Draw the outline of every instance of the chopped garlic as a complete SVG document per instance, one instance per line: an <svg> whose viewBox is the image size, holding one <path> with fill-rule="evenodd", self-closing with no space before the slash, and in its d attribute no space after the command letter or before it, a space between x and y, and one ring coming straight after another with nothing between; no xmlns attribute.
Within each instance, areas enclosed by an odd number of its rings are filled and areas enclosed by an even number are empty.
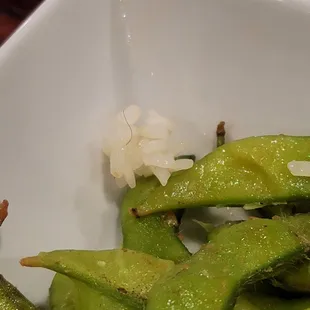
<svg viewBox="0 0 310 310"><path fill-rule="evenodd" d="M131 105L118 114L117 119L122 122L126 124L131 125L135 124L139 119L141 115L141 110L138 106L134 105Z"/></svg>
<svg viewBox="0 0 310 310"><path fill-rule="evenodd" d="M166 169L154 166L151 166L150 168L153 173L159 180L161 184L161 185L165 186L167 184L169 177L170 179L171 174L168 169Z"/></svg>
<svg viewBox="0 0 310 310"><path fill-rule="evenodd" d="M174 161L173 166L170 168L175 171L184 170L190 169L193 165L193 160L191 159L181 159Z"/></svg>
<svg viewBox="0 0 310 310"><path fill-rule="evenodd" d="M144 123L139 126L137 124L141 117L141 109L135 105L131 105L118 114L111 130L105 142L104 152L110 159L110 172L115 177L116 183L119 187L123 187L127 184L132 188L136 186L136 176L142 176L146 177L155 175L163 186L167 184L172 172L191 168L193 165L193 160L187 159L175 160L176 157L184 147L184 142L175 143L171 137L174 129L174 124L168 119L163 117L153 110L149 111L148 115Z"/></svg>
<svg viewBox="0 0 310 310"><path fill-rule="evenodd" d="M290 161L287 166L292 175L297 176L301 176L310 177L310 161Z"/></svg>
<svg viewBox="0 0 310 310"><path fill-rule="evenodd" d="M169 169L173 168L176 161L174 158L173 154L162 153L158 152L155 152L151 154L143 154L143 161L146 166L153 166L162 168Z"/></svg>
<svg viewBox="0 0 310 310"><path fill-rule="evenodd" d="M154 110L150 110L148 114L149 114L146 120L146 124L152 125L153 124L164 124L166 128L170 131L172 131L174 127L173 123L166 118L165 118L160 115L155 111Z"/></svg>
<svg viewBox="0 0 310 310"><path fill-rule="evenodd" d="M166 140L142 140L144 141L143 144L140 144L142 149L142 152L146 154L148 154L156 152L163 152L167 151L168 147L167 142Z"/></svg>
<svg viewBox="0 0 310 310"><path fill-rule="evenodd" d="M143 137L150 139L167 139L169 136L169 131L165 124L164 123L161 123L157 124L151 124L141 127L140 131L140 135Z"/></svg>

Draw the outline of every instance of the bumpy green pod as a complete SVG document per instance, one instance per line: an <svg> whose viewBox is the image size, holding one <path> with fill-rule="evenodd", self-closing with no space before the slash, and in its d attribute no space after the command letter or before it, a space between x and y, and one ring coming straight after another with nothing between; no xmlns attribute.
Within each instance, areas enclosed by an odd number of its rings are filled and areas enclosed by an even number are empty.
<svg viewBox="0 0 310 310"><path fill-rule="evenodd" d="M160 214L152 215L142 218L135 218L129 211L144 202L147 198L156 188L160 186L159 181L154 177L149 178L142 178L137 182L137 186L133 189L129 189L124 198L121 209L121 218L123 237L123 247L142 252L164 259L171 260L178 263L190 258L190 253L176 235L176 229L177 221L173 213L169 214Z"/></svg>
<svg viewBox="0 0 310 310"><path fill-rule="evenodd" d="M272 219L281 221L289 226L291 230L301 238L303 238L304 242L309 244L310 242L310 214L298 214L294 216L280 217L275 217Z"/></svg>
<svg viewBox="0 0 310 310"><path fill-rule="evenodd" d="M195 222L196 222L202 226L205 230L207 234L207 241L213 240L215 236L222 230L232 226L240 223L244 221L243 220L235 221L228 221L223 224L219 225L220 226L215 226L209 223L205 223L195 220Z"/></svg>
<svg viewBox="0 0 310 310"><path fill-rule="evenodd" d="M233 309L238 294L244 285L277 275L284 266L301 258L304 254L305 246L283 221L276 221L264 219L255 219L221 229L208 244L202 247L200 251L182 266L177 267L174 273L166 279L155 284L149 295L147 310L170 310L173 305L173 310L193 309L198 310L202 309L223 310Z"/></svg>
<svg viewBox="0 0 310 310"><path fill-rule="evenodd" d="M54 277L51 286L49 290L49 305L51 310L77 310L76 306L77 292L74 284L74 280L72 280L68 277L57 273Z"/></svg>
<svg viewBox="0 0 310 310"><path fill-rule="evenodd" d="M310 293L310 263L308 257L302 264L302 262L289 268L288 268L275 279L272 281L274 285L281 288L289 291L298 292L303 292ZM298 214L298 215L286 217L274 217L275 220L279 220L287 224L293 232L303 240L309 247L310 241L310 214Z"/></svg>
<svg viewBox="0 0 310 310"><path fill-rule="evenodd" d="M310 262L308 261L301 264L299 264L290 268L289 268L275 279L274 279L272 283L277 287L279 287L288 291L296 292L309 293L310 293Z"/></svg>
<svg viewBox="0 0 310 310"><path fill-rule="evenodd" d="M143 305L147 298L148 293L153 285L155 283L173 269L174 263L171 261L159 259L147 254L124 249L120 250L93 251L67 250L62 250L45 253L40 253L38 256L25 258L20 261L23 266L36 267L43 267L71 277L86 284L95 289L99 290L103 295L115 298L124 304L130 307L135 307Z"/></svg>
<svg viewBox="0 0 310 310"><path fill-rule="evenodd" d="M305 310L310 309L310 298L304 298L287 300L261 294L253 293L248 294L244 294L238 297L236 305L234 310Z"/></svg>
<svg viewBox="0 0 310 310"><path fill-rule="evenodd" d="M87 285L79 281L71 279L68 277L61 274L56 274L53 280L50 290L49 301L51 310L120 310L129 310L140 309L138 308L128 307L124 305L115 299L105 296L98 291L91 288Z"/></svg>
<svg viewBox="0 0 310 310"><path fill-rule="evenodd" d="M22 294L11 284L7 281L6 281L2 275L0 275L0 309L3 310L33 310L37 309L30 301L26 299L26 297Z"/></svg>
<svg viewBox="0 0 310 310"><path fill-rule="evenodd" d="M106 295L104 295L93 289L92 289L85 284L81 282L75 281L76 288L77 290L77 294L78 298L77 298L76 302L78 306L77 310L134 310L143 309L143 306L128 306L124 304L113 298L111 298Z"/></svg>
<svg viewBox="0 0 310 310"><path fill-rule="evenodd" d="M138 216L142 216L153 213L182 208L187 208L201 206L226 205L241 205L260 202L266 204L285 202L306 199L310 199L310 178L293 176L287 168L289 162L295 160L308 160L310 152L310 137L301 137L280 135L273 136L252 137L226 144L218 148L199 161L191 168L171 178L166 186L157 188L144 203L133 210Z"/></svg>
<svg viewBox="0 0 310 310"><path fill-rule="evenodd" d="M179 262L189 258L191 255L176 235L175 230L175 220L172 215L172 224L168 215L152 215L148 217L137 219L130 214L130 209L141 203L148 195L152 191L161 184L156 178L152 177L147 179L143 178L138 180L137 185L134 189L130 189L125 195L122 205L121 212L121 216L123 235L123 244L124 248L140 251L161 258ZM121 303L117 300L103 295L95 291L87 286L60 274L56 274L52 283L50 291L50 304L52 310L58 310L62 309L67 310L82 309L81 305L87 309L117 309L124 310L129 308ZM77 283L81 284L77 290Z"/></svg>

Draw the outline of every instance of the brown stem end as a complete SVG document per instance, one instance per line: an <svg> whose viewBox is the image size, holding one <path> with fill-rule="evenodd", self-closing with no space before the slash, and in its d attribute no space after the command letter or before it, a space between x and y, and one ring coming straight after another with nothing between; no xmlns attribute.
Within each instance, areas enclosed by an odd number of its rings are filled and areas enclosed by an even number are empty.
<svg viewBox="0 0 310 310"><path fill-rule="evenodd" d="M134 217L139 218L140 218L140 214L139 216L137 208L131 208L129 211Z"/></svg>

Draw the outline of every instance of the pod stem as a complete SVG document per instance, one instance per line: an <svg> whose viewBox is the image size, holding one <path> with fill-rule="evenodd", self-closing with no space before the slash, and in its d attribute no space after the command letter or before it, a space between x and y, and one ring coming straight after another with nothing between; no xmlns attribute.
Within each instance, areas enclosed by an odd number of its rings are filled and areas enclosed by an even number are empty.
<svg viewBox="0 0 310 310"><path fill-rule="evenodd" d="M218 124L216 132L217 140L217 147L219 147L225 144L225 137L226 133L225 128L225 123L226 122L222 121Z"/></svg>

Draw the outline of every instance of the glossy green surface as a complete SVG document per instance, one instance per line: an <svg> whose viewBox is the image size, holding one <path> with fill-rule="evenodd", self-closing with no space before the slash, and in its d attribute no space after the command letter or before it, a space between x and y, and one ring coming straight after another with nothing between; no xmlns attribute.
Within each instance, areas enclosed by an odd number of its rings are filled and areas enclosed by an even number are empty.
<svg viewBox="0 0 310 310"><path fill-rule="evenodd" d="M24 295L23 295L11 284L7 281L6 281L2 275L0 275L0 309L3 310L33 310L37 309L30 301L26 299Z"/></svg>
<svg viewBox="0 0 310 310"><path fill-rule="evenodd" d="M310 177L294 177L287 168L288 163L293 160L310 160L310 137L302 137L278 135L274 136L251 137L223 145L199 161L191 168L171 178L166 186L157 188L144 203L137 207L137 213L142 216L147 214L186 207L221 205L240 205L259 202L263 203L282 202L310 198Z"/></svg>
<svg viewBox="0 0 310 310"><path fill-rule="evenodd" d="M307 257L304 263L292 266L279 275L274 283L278 286L289 291L292 291L308 293L310 292L310 263ZM289 225L290 229L303 240L303 242L310 244L310 214L299 214L295 216L280 218L275 218L280 220Z"/></svg>
<svg viewBox="0 0 310 310"><path fill-rule="evenodd" d="M149 300L147 306L147 310L171 310L173 305L173 310L180 310L191 309L202 310L206 309L215 310L233 309L238 294L243 285L250 284L262 279L275 276L287 264L301 258L304 254L305 245L300 240L283 222L263 219L255 219L221 229L207 245L203 246L201 250L182 266L176 268L174 274L164 281L160 281L155 284L149 295Z"/></svg>
<svg viewBox="0 0 310 310"><path fill-rule="evenodd" d="M307 261L302 264L289 268L277 278L274 282L275 285L289 291L308 293L310 293L310 263Z"/></svg>
<svg viewBox="0 0 310 310"><path fill-rule="evenodd" d="M142 203L146 200L150 193L161 185L155 176L150 178L142 178L138 180L137 185L134 189L129 189L124 198L121 209L121 220L123 236L123 247L133 250L139 251L164 259L172 260L177 263L184 261L190 257L190 253L179 239L177 236L175 226L177 223L174 214L158 214L136 219L130 212L130 208L134 208ZM171 222L169 222L169 217L171 217Z"/></svg>
<svg viewBox="0 0 310 310"><path fill-rule="evenodd" d="M115 299L107 297L83 283L76 280L73 280L68 277L61 274L56 274L53 280L50 290L49 303L50 301L50 309L53 310L126 310L141 309L139 308L127 307Z"/></svg>
<svg viewBox="0 0 310 310"><path fill-rule="evenodd" d="M282 273L273 281L274 285L283 289L290 291L309 293L310 291L310 263L307 257L304 262L296 265L291 266ZM298 214L294 216L282 217L274 217L274 219L286 223L293 232L306 244L310 244L310 214Z"/></svg>
<svg viewBox="0 0 310 310"><path fill-rule="evenodd" d="M252 294L244 294L238 297L236 305L234 310L306 310L310 309L310 298L304 298L289 300L287 300L260 294L250 293Z"/></svg>
<svg viewBox="0 0 310 310"><path fill-rule="evenodd" d="M128 250L83 251L77 250L60 250L47 253L43 252L34 257L26 258L21 261L22 265L32 267L43 267L73 278L84 283L101 292L106 296L115 298L127 306L136 307L144 304L147 298L148 293L153 285L162 277L164 277L174 268L174 263L171 261L159 259L147 254Z"/></svg>
<svg viewBox="0 0 310 310"><path fill-rule="evenodd" d="M147 179L143 178L137 181L137 186L133 189L129 189L124 197L121 210L121 216L123 236L123 247L128 249L140 251L160 258L172 260L176 262L180 262L191 257L188 251L176 235L174 226L170 224L166 217L162 215L152 215L148 217L137 219L129 213L130 209L143 201L148 195L152 191L160 185L156 178L152 177ZM131 309L117 300L98 293L84 284L60 274L56 274L52 283L50 291L50 304L52 310L61 310L98 309Z"/></svg>
<svg viewBox="0 0 310 310"><path fill-rule="evenodd" d="M66 276L57 273L54 277L49 291L49 305L51 310L73 310L77 309L76 307L77 293L73 280Z"/></svg>
<svg viewBox="0 0 310 310"><path fill-rule="evenodd" d="M301 238L303 239L305 243L310 243L310 214L306 213L308 214L298 214L294 216L278 217L274 217L273 219L275 220L279 220L283 222L288 225L291 230Z"/></svg>

